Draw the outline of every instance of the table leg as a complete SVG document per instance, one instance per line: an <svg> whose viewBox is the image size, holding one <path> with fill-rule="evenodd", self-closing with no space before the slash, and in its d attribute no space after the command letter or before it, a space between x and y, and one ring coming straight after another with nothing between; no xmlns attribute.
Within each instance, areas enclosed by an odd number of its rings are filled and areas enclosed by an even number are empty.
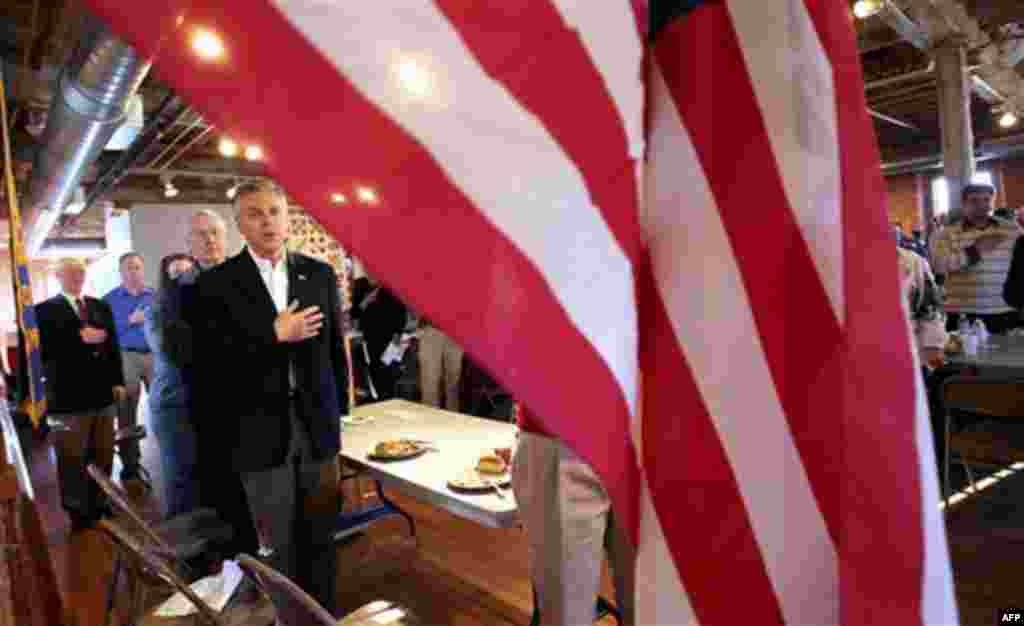
<svg viewBox="0 0 1024 626"><path fill-rule="evenodd" d="M338 520L333 537L334 541L339 541L362 530L378 519L391 515L400 515L405 519L409 526L411 537L416 538L416 531L414 519L407 513L399 507L384 494L381 482L375 479L376 492L380 501L378 505L362 510L351 513L343 513L339 515Z"/></svg>

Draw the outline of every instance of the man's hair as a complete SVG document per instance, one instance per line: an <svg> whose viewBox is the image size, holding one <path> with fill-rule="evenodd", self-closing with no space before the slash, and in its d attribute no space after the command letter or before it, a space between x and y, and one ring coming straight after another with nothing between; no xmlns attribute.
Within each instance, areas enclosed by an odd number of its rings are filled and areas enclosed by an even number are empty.
<svg viewBox="0 0 1024 626"><path fill-rule="evenodd" d="M190 242L192 235L192 225L196 218L201 217L205 217L213 221L220 223L226 233L227 229L227 224L223 216L214 210L208 209L201 209L194 212L188 219L185 242Z"/></svg>
<svg viewBox="0 0 1024 626"><path fill-rule="evenodd" d="M995 196L995 188L991 185L984 183L974 183L963 186L961 199L966 199L969 193L987 193Z"/></svg>
<svg viewBox="0 0 1024 626"><path fill-rule="evenodd" d="M134 251L130 251L120 255L118 263L119 267L123 265L126 260L133 258L137 258L141 261L143 261L142 255Z"/></svg>
<svg viewBox="0 0 1024 626"><path fill-rule="evenodd" d="M196 211L190 216L189 222L189 226L191 230L191 222L195 220L198 217L204 217L220 223L226 228L226 223L222 215L215 211L210 209L201 209Z"/></svg>
<svg viewBox="0 0 1024 626"><path fill-rule="evenodd" d="M65 267L70 266L74 266L84 270L86 269L86 265L83 260L75 257L64 257L59 260L57 266L57 271L62 271Z"/></svg>
<svg viewBox="0 0 1024 626"><path fill-rule="evenodd" d="M287 196L283 188L271 180L267 179L259 179L245 182L241 184L237 187L233 202L234 213L237 220L239 214L240 204L240 200L243 196L263 192L269 192L277 195L282 198L287 206Z"/></svg>

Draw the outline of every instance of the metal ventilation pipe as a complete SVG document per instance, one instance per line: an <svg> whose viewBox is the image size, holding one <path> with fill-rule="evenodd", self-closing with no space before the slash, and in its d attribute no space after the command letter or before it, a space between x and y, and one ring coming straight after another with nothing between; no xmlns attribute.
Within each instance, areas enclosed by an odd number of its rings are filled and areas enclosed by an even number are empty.
<svg viewBox="0 0 1024 626"><path fill-rule="evenodd" d="M24 223L29 256L38 253L51 228L73 195L87 169L96 159L124 121L128 100L137 90L150 68L151 59L142 59L133 48L113 36L98 18L88 13L84 20L83 34L69 61L60 74L39 151L34 162Z"/></svg>

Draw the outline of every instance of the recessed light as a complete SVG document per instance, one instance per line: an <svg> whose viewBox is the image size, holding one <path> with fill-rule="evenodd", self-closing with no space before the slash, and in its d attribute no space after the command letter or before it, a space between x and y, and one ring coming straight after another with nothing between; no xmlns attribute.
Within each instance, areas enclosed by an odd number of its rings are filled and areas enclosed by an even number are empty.
<svg viewBox="0 0 1024 626"><path fill-rule="evenodd" d="M882 8L883 0L858 0L853 7L853 12L856 17L860 19L865 19L878 13Z"/></svg>
<svg viewBox="0 0 1024 626"><path fill-rule="evenodd" d="M347 198L343 194L339 193L332 193L330 197L333 204L343 204L347 202Z"/></svg>
<svg viewBox="0 0 1024 626"><path fill-rule="evenodd" d="M363 186L357 188L357 198L364 203L373 204L377 203L378 199L377 193L371 188Z"/></svg>
<svg viewBox="0 0 1024 626"><path fill-rule="evenodd" d="M251 145L246 147L244 155L247 160L254 161L260 161L263 157L263 152L261 147L257 145Z"/></svg>
<svg viewBox="0 0 1024 626"><path fill-rule="evenodd" d="M1004 128L1009 128L1015 126L1019 122L1019 118L1014 112L1010 111L1005 111L1001 116L999 120L999 125Z"/></svg>
<svg viewBox="0 0 1024 626"><path fill-rule="evenodd" d="M223 41L219 34L212 30L205 28L198 28L193 31L191 38L191 46L195 54L205 61L216 61L221 59L225 54L226 49Z"/></svg>
<svg viewBox="0 0 1024 626"><path fill-rule="evenodd" d="M218 150L224 157L231 158L238 154L238 145L231 139L226 137L222 137L218 145Z"/></svg>

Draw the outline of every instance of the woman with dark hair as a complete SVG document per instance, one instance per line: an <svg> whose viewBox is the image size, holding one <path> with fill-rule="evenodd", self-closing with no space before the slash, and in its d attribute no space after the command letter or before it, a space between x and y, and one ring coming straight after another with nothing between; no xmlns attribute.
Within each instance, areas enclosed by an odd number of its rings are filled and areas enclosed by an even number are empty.
<svg viewBox="0 0 1024 626"><path fill-rule="evenodd" d="M154 305L147 310L144 329L147 341L153 352L153 378L149 398L149 409L154 432L158 440L166 488L165 499L168 518L189 511L198 506L198 485L196 472L197 452L195 433L188 416L189 391L182 377L182 368L189 364L192 352L191 327L182 319L180 302L181 286L194 281L194 260L186 254L171 254L161 261L159 286Z"/></svg>

